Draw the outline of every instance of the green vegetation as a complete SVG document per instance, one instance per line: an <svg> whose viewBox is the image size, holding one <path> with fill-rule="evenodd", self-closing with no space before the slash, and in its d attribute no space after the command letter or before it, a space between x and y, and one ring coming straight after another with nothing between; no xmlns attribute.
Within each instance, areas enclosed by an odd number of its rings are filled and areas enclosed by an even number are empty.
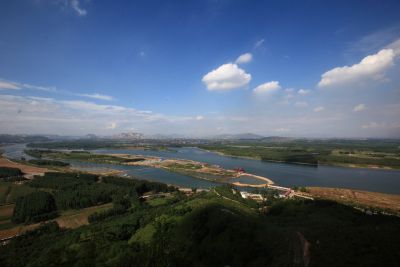
<svg viewBox="0 0 400 267"><path fill-rule="evenodd" d="M52 160L38 159L34 159L27 161L31 164L41 166L52 166L63 167L68 166L71 164L65 162Z"/></svg>
<svg viewBox="0 0 400 267"><path fill-rule="evenodd" d="M5 178L15 177L19 177L23 175L22 171L21 170L17 168L7 167L0 167L0 179Z"/></svg>
<svg viewBox="0 0 400 267"><path fill-rule="evenodd" d="M37 191L39 192L34 192L22 197L18 198L15 205L12 220L15 223L28 223L41 221L53 218L57 216L57 209L54 198L50 193L42 191Z"/></svg>
<svg viewBox="0 0 400 267"><path fill-rule="evenodd" d="M229 185L224 185L222 186L216 187L215 190L216 191L218 195L225 197L244 204L251 208L258 208L258 203L255 201L251 199L243 199L241 196L239 191L235 189L234 188L233 186Z"/></svg>
<svg viewBox="0 0 400 267"><path fill-rule="evenodd" d="M55 223L45 224L40 228L14 239L7 245L0 247L0 266L47 266L51 265L78 266L249 266L340 266L397 266L400 258L400 218L379 215L369 216L348 207L329 201L276 200L270 206L268 213L261 213L240 200L228 187L215 189L224 194L225 198L213 192L185 196L177 192L162 205L155 205L145 202L130 207L124 199L122 206L126 210L121 213L104 212L95 216L90 225L71 230L61 229Z"/></svg>
<svg viewBox="0 0 400 267"><path fill-rule="evenodd" d="M68 160L85 161L103 163L109 163L118 164L130 162L134 162L144 160L141 158L135 158L131 159L125 158L109 155L93 154L89 152L85 151L76 151L66 152L51 150L25 150L25 153L33 157L39 158L39 159L43 158L47 158L63 160Z"/></svg>
<svg viewBox="0 0 400 267"><path fill-rule="evenodd" d="M114 148L116 149L125 147L129 145L125 142L109 140L75 140L73 141L66 141L52 142L32 143L28 144L28 147L37 148L62 149L91 149L110 148Z"/></svg>
<svg viewBox="0 0 400 267"><path fill-rule="evenodd" d="M0 204L13 203L15 203L18 198L22 196L24 196L32 192L36 191L36 190L24 184L16 184L12 182L5 182L1 181L0 184Z"/></svg>
<svg viewBox="0 0 400 267"><path fill-rule="evenodd" d="M198 147L208 150L220 152L227 155L254 158L269 161L273 161L314 165L319 164L341 165L345 166L362 167L386 167L400 169L400 140L287 140L279 142L259 140L261 141L243 141L215 142L211 144L201 145Z"/></svg>

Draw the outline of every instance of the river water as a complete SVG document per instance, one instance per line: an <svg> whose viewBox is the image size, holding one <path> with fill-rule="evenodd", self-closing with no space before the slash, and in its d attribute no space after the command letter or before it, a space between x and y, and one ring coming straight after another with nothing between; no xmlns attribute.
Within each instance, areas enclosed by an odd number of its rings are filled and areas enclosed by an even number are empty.
<svg viewBox="0 0 400 267"><path fill-rule="evenodd" d="M90 151L95 153L124 154L155 156L165 158L172 158L187 159L217 165L227 169L231 169L239 167L244 168L246 172L266 177L272 180L278 185L291 187L296 186L310 186L331 187L348 188L378 192L400 194L400 171L392 170L383 170L360 168L350 168L331 166L310 166L280 163L269 162L225 156L195 148L187 147L182 148L171 148L171 150L163 151L141 150L101 149ZM169 172L160 169L118 165L76 162L71 162L73 167L84 169L97 167L110 168L124 171L128 174L139 178L158 181L181 186L204 188L215 186L215 183ZM25 145L14 145L3 148L7 157L21 157Z"/></svg>

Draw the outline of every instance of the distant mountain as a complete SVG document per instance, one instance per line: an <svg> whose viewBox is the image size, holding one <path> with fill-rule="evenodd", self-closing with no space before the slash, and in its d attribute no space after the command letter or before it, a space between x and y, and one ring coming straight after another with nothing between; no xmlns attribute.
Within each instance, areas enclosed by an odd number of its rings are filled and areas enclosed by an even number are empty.
<svg viewBox="0 0 400 267"><path fill-rule="evenodd" d="M211 138L214 139L232 140L247 139L245 140L259 139L266 138L263 136L251 133L243 133L241 134L225 134L217 135Z"/></svg>
<svg viewBox="0 0 400 267"><path fill-rule="evenodd" d="M131 140L143 139L144 135L141 133L132 132L128 132L126 133L122 133L111 136L112 139L116 139Z"/></svg>
<svg viewBox="0 0 400 267"><path fill-rule="evenodd" d="M0 143L24 143L37 142L41 142L50 141L50 139L44 136L40 135L14 135L4 134L0 134Z"/></svg>
<svg viewBox="0 0 400 267"><path fill-rule="evenodd" d="M272 136L268 136L270 137L265 137L261 139L261 141L268 142L288 142L296 139L288 137Z"/></svg>
<svg viewBox="0 0 400 267"><path fill-rule="evenodd" d="M184 135L178 134L155 134L151 135L145 135L145 138L148 139L184 139L185 137Z"/></svg>

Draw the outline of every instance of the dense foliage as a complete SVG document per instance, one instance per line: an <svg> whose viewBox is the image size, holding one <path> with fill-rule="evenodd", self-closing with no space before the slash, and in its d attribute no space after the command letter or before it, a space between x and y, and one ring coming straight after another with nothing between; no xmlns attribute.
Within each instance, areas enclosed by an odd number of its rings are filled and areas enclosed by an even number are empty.
<svg viewBox="0 0 400 267"><path fill-rule="evenodd" d="M3 178L14 177L18 177L23 175L22 171L21 170L17 168L7 167L0 167L0 179Z"/></svg>
<svg viewBox="0 0 400 267"><path fill-rule="evenodd" d="M23 223L36 222L53 218L57 215L57 208L53 197L49 192L37 191L39 192L34 192L22 197L18 198L16 202L12 219L16 223Z"/></svg>
<svg viewBox="0 0 400 267"><path fill-rule="evenodd" d="M110 155L94 154L87 151L73 151L67 152L52 150L39 150L33 149L35 150L25 150L25 153L33 157L41 159L43 158L47 158L65 160L71 160L84 161L95 162L112 163L117 164L131 162L142 161L144 158L135 158L131 159L114 156Z"/></svg>
<svg viewBox="0 0 400 267"><path fill-rule="evenodd" d="M106 176L102 178L102 182L108 184L116 185L124 187L133 188L134 188L137 193L137 194L141 195L146 192L152 191L157 192L161 192L176 191L176 188L172 186L169 186L163 183L148 181L145 180L129 179L119 177L111 176Z"/></svg>
<svg viewBox="0 0 400 267"><path fill-rule="evenodd" d="M165 192L177 190L175 188L162 183L111 176L102 177L100 183L98 182L99 178L97 175L81 173L70 173L48 172L43 176L37 176L27 184L33 188L52 189L57 205L58 209L79 209L113 201L113 199L120 197L129 197L133 202L141 195L149 191L160 192Z"/></svg>
<svg viewBox="0 0 400 267"><path fill-rule="evenodd" d="M395 217L377 216L369 216L333 202L323 201L276 201L265 216L249 208L246 204L222 198L211 192L188 197L177 195L161 206L142 205L119 214L111 215L101 218L91 225L73 230L61 230L54 224L46 225L37 230L16 238L7 245L0 248L0 266L73 266L250 266L397 266L400 259L400 219Z"/></svg>
<svg viewBox="0 0 400 267"><path fill-rule="evenodd" d="M28 162L35 165L44 166L59 166L61 167L68 166L71 164L60 161L53 160L37 159L31 159L33 160L29 160Z"/></svg>
<svg viewBox="0 0 400 267"><path fill-rule="evenodd" d="M68 173L52 172L48 172L43 176L35 176L33 180L29 182L29 186L38 188L61 189L76 189L80 186L91 184L97 181L98 177L97 175L81 173Z"/></svg>
<svg viewBox="0 0 400 267"><path fill-rule="evenodd" d="M400 168L400 140L348 140L330 139L326 140L290 139L286 139L279 141L271 141L262 139L257 141L220 141L199 145L199 147L209 150L221 152L228 155L249 157L256 158L267 161L276 161L288 163L297 163L315 165L319 164L350 165L367 166L371 165L385 167Z"/></svg>

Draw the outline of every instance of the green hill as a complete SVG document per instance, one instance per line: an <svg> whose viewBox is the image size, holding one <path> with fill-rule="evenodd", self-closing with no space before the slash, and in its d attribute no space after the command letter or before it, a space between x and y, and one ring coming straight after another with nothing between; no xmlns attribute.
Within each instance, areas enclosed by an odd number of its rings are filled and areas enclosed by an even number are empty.
<svg viewBox="0 0 400 267"><path fill-rule="evenodd" d="M60 229L56 223L45 224L40 228L12 240L9 244L0 247L0 266L183 266L397 266L400 261L400 218L380 215L367 215L348 207L329 201L276 200L263 214L253 204L222 197L212 191L186 196L178 192L169 192L162 198L149 199L144 202L134 202L130 208L122 213L111 213L106 216L99 216L89 225L72 230Z"/></svg>

